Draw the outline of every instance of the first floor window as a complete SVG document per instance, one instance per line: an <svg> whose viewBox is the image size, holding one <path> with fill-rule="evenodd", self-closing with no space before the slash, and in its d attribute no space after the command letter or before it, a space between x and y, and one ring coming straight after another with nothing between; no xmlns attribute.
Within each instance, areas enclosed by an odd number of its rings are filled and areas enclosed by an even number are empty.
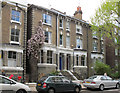
<svg viewBox="0 0 120 93"><path fill-rule="evenodd" d="M66 39L66 46L70 46L70 36L67 36Z"/></svg>
<svg viewBox="0 0 120 93"><path fill-rule="evenodd" d="M52 43L52 33L47 31L45 33L45 42L48 43Z"/></svg>
<svg viewBox="0 0 120 93"><path fill-rule="evenodd" d="M15 59L16 59L16 52L12 51L9 51L8 54L8 58Z"/></svg>
<svg viewBox="0 0 120 93"><path fill-rule="evenodd" d="M82 49L83 44L82 43L82 39L77 38L76 43L77 43L76 47Z"/></svg>
<svg viewBox="0 0 120 93"><path fill-rule="evenodd" d="M18 42L19 42L19 35L20 31L21 30L17 29L12 28L11 31L11 41Z"/></svg>
<svg viewBox="0 0 120 93"><path fill-rule="evenodd" d="M79 57L80 56L76 55L76 63L77 67L79 64Z"/></svg>
<svg viewBox="0 0 120 93"><path fill-rule="evenodd" d="M63 35L60 35L60 45L63 45Z"/></svg>
<svg viewBox="0 0 120 93"><path fill-rule="evenodd" d="M85 55L81 56L81 66L85 66L85 56L83 56Z"/></svg>
<svg viewBox="0 0 120 93"><path fill-rule="evenodd" d="M47 63L52 64L52 51L48 50L47 53Z"/></svg>

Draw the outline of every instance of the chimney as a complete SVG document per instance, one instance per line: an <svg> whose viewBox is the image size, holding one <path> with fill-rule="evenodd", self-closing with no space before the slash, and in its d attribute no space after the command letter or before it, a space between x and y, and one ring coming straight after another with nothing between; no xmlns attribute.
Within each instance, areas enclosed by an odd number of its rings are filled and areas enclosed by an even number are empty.
<svg viewBox="0 0 120 93"><path fill-rule="evenodd" d="M74 16L76 18L82 20L82 11L80 6L78 6L77 9L77 11L75 11Z"/></svg>

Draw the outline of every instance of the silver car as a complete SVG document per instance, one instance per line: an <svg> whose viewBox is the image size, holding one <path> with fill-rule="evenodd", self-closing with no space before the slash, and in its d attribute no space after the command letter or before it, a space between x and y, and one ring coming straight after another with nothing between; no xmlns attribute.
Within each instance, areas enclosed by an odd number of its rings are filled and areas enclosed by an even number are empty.
<svg viewBox="0 0 120 93"><path fill-rule="evenodd" d="M89 78L84 80L83 83L83 85L89 89L91 88L92 89L99 88L100 90L104 90L104 88L119 88L120 86L119 81L115 80L111 80L113 79L108 76L100 75L94 75L96 76L89 77Z"/></svg>
<svg viewBox="0 0 120 93"><path fill-rule="evenodd" d="M3 93L30 93L31 90L30 89L27 85L20 83L8 78L9 77L7 77L0 75L0 93L2 92Z"/></svg>

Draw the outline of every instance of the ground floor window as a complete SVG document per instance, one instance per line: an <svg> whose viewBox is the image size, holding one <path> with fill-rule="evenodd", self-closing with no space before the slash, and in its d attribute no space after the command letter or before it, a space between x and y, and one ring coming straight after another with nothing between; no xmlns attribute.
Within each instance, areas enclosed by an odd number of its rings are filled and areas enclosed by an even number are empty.
<svg viewBox="0 0 120 93"><path fill-rule="evenodd" d="M41 50L40 55L40 63L43 63L43 50Z"/></svg>
<svg viewBox="0 0 120 93"><path fill-rule="evenodd" d="M48 50L47 53L47 63L52 64L52 51Z"/></svg>
<svg viewBox="0 0 120 93"><path fill-rule="evenodd" d="M77 67L79 64L79 57L80 56L76 55L76 63Z"/></svg>
<svg viewBox="0 0 120 93"><path fill-rule="evenodd" d="M85 55L82 55L81 58L81 66L85 66Z"/></svg>

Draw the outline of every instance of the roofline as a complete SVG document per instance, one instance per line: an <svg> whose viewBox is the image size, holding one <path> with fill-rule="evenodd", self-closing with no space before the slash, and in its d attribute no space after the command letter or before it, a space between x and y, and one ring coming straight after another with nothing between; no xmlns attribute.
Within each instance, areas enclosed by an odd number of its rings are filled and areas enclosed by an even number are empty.
<svg viewBox="0 0 120 93"><path fill-rule="evenodd" d="M29 9L34 8L43 9L47 11L49 11L57 15L60 15L65 17L69 17L73 20L76 20L86 24L88 25L90 24L84 21L71 16L69 16L60 12L56 10L52 10L44 7L32 4L28 4Z"/></svg>

